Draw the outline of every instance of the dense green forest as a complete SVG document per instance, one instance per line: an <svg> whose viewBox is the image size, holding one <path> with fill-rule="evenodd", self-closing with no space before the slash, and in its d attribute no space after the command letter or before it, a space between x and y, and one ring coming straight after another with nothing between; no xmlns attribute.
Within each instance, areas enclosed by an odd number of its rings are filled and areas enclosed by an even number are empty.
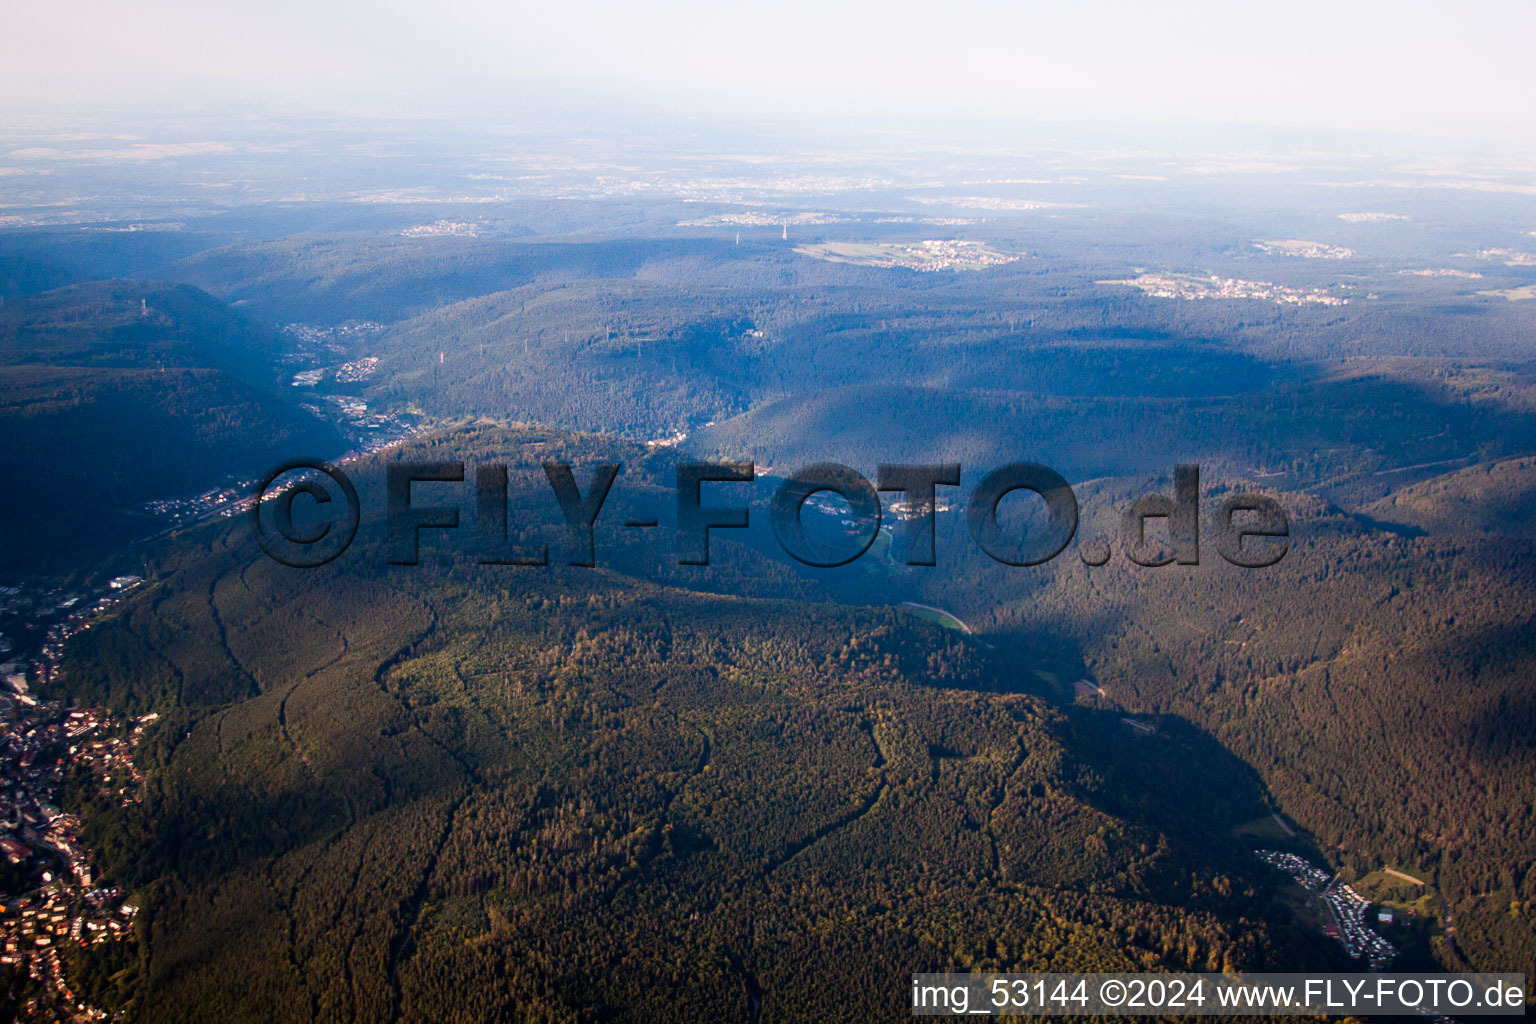
<svg viewBox="0 0 1536 1024"><path fill-rule="evenodd" d="M861 222L732 233L681 227L730 203L519 203L468 235L405 235L433 217L477 218L470 206L366 210L319 204L212 215L189 230L78 241L90 232L13 231L0 257L0 408L5 470L32 485L5 498L6 572L63 575L111 554L149 582L70 643L58 696L164 718L140 752L147 792L128 807L76 793L101 873L143 905L132 941L69 955L84 995L135 1020L874 1020L906 1015L902 980L913 970L1299 969L1355 966L1296 913L1280 878L1252 856L1243 826L1277 812L1300 828L1282 843L1353 877L1391 866L1425 879L1449 901L1407 966L1536 972L1536 767L1532 755L1536 551L1532 540L1536 375L1530 307L1470 290L1526 283L1527 269L1476 264L1488 279L1404 277L1403 264L1473 247L1438 235L1326 266L1252 252L1247 207L1223 220L1096 210L1073 222L999 217L963 230L1021 258L984 271L931 273L831 263L794 252L805 241L926 237L947 227ZM252 476L283 457L339 455L346 442L278 383L304 330L336 342L312 358L378 361L344 393L428 428L402 445L348 465L365 509L357 544L329 567L297 572L263 558L242 519L169 529L135 511L146 501ZM851 567L815 572L784 558L766 525L774 484L797 467L830 458L873 477L880 462L961 462L964 476L939 524L939 566L906 567L883 540ZM422 459L510 465L511 543L551 546L550 568L478 565L470 483L418 490L464 509L458 531L423 534L421 566L389 566L381 514L387 464ZM1004 567L975 548L960 508L983 472L1019 458L1048 464L1072 481L1083 514L1074 542L1048 566ZM1202 564L1143 569L1120 557L1119 512L1190 461L1202 466ZM671 535L677 461L752 458L761 479L710 500L752 505L752 529L715 533L710 567L679 566ZM1347 305L1165 300L1108 283L1152 265L1349 291ZM1269 570L1242 571L1216 557L1210 518L1223 495L1258 490L1277 498L1291 523L1287 557ZM572 568L542 461L624 464L597 530L598 569ZM1078 545L1103 540L1117 553L1105 567L1084 565ZM909 600L944 609L969 636L901 607ZM1335 236L1369 252L1368 230L1353 224Z"/></svg>
<svg viewBox="0 0 1536 1024"><path fill-rule="evenodd" d="M1269 808L1258 778L1192 729L1142 741L1111 712L1060 708L1017 687L1017 663L955 633L889 610L700 593L609 570L474 568L444 543L416 567L387 566L378 524L365 524L359 544L329 568L303 573L265 561L239 527L204 527L178 544L149 588L121 614L76 641L67 683L80 698L172 713L147 755L154 786L143 804L94 810L91 829L106 868L144 895L139 943L78 964L103 999L129 999L136 1019L657 1019L677 1016L747 1019L749 996L762 999L762 1019L864 1019L901 1013L905 990L891 980L920 969L1229 969L1330 962L1331 950L1293 924L1232 827ZM555 435L476 429L399 456L452 453L527 467L554 453L603 452ZM377 498L378 473L358 469L365 502Z"/></svg>
<svg viewBox="0 0 1536 1024"><path fill-rule="evenodd" d="M926 593L990 634L1053 638L1072 650L1072 660L1106 691L1084 701L1172 717L1195 724L1257 771L1275 800L1341 863L1364 872L1386 864L1433 879L1452 901L1458 921L1480 920L1455 930L1458 954L1476 966L1513 961L1530 967L1536 931L1521 909L1536 893L1536 767L1527 737L1535 724L1529 684L1536 670L1536 551L1525 537L1472 532L1447 536L1389 532L1298 494L1280 496L1291 517L1290 551L1278 565L1259 573L1227 565L1206 548L1200 565L1149 570L1118 561L1094 570L1064 559L1029 580L977 565L981 586L936 579ZM1082 496L1085 507L1111 508L1156 481L1103 484ZM1087 535L1104 535L1102 516L1085 520ZM976 562L959 543L949 554Z"/></svg>

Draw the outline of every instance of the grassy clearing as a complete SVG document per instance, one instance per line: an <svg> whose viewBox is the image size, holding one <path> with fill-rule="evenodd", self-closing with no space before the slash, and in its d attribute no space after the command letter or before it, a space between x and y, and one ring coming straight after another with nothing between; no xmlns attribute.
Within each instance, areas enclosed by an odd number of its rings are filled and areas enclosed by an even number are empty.
<svg viewBox="0 0 1536 1024"><path fill-rule="evenodd" d="M969 629L961 620L949 613L937 608L906 602L902 606L918 618L964 633L969 633Z"/></svg>
<svg viewBox="0 0 1536 1024"><path fill-rule="evenodd" d="M1252 821L1236 826L1233 830L1234 834L1251 836L1276 841L1282 841L1295 838L1294 833L1288 833L1280 822L1272 815L1266 815Z"/></svg>
<svg viewBox="0 0 1536 1024"><path fill-rule="evenodd" d="M1536 284L1532 284L1508 289L1500 289L1484 290L1477 292L1478 295L1488 297L1500 297L1512 302L1536 299Z"/></svg>

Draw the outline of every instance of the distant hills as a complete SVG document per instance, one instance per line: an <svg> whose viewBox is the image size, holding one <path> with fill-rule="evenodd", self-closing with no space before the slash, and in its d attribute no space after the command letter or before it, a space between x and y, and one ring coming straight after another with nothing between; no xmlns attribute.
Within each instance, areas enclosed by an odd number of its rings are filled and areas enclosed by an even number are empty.
<svg viewBox="0 0 1536 1024"><path fill-rule="evenodd" d="M651 260L724 249L718 242L605 241L575 244L552 241L526 242L455 237L381 237L375 234L300 237L212 249L188 257L173 268L175 278L199 285L232 301L246 303L270 317L329 324L351 319L398 321L464 299L551 279L630 277Z"/></svg>
<svg viewBox="0 0 1536 1024"><path fill-rule="evenodd" d="M11 301L0 308L0 366L66 366L88 368L204 368L220 371L256 387L275 383L280 343L274 331L230 310L223 302L192 286L138 281L103 281L74 285Z"/></svg>

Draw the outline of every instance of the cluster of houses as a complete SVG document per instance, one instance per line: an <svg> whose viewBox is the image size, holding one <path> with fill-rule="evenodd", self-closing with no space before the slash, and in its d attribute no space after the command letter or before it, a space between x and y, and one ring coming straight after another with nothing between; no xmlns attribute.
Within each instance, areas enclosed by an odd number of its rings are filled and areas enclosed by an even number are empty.
<svg viewBox="0 0 1536 1024"><path fill-rule="evenodd" d="M66 775L84 769L98 782L98 794L126 804L136 799L145 777L132 760L133 751L158 716L150 714L133 721L126 731L101 708L68 708L30 693L24 668L7 676L8 694L0 697L0 856L4 862L6 884L0 888L0 969L25 974L44 987L42 998L74 1020L105 1020L105 1014L84 1004L66 981L62 950L121 939L128 934L137 906L124 902L121 889L96 884L89 850L81 840L81 820L55 803ZM34 681L46 682L51 674L43 664L31 664ZM138 580L121 576L110 587L124 591ZM54 633L60 621L49 628L48 643L63 643Z"/></svg>
<svg viewBox="0 0 1536 1024"><path fill-rule="evenodd" d="M386 413L369 414L364 399L351 396L321 396L341 419L342 430L355 447L333 460L336 465L344 465L364 456L382 451L400 444L420 429L406 418ZM154 500L143 505L145 511L169 520L173 527L215 516L230 518L247 513L253 504L252 490L257 481L253 478L232 485L213 488L191 497ZM302 407L324 419L328 414L321 406L313 403L302 403Z"/></svg>
<svg viewBox="0 0 1536 1024"><path fill-rule="evenodd" d="M334 381L339 384L357 383L368 379L376 373L379 362L378 357L368 356L343 363L336 367L334 373ZM324 367L306 369L295 373L290 383L292 387L309 388L318 387L329 370Z"/></svg>
<svg viewBox="0 0 1536 1024"><path fill-rule="evenodd" d="M379 362L377 357L368 356L344 363L337 368L335 380L339 383L354 383L368 379L376 373Z"/></svg>
<svg viewBox="0 0 1536 1024"><path fill-rule="evenodd" d="M1288 287L1270 282L1225 278L1214 275L1203 277L1188 275L1148 273L1131 280L1099 282L1105 284L1122 284L1136 287L1149 296L1193 301L1217 299L1254 299L1271 301L1277 304L1342 306L1348 303L1348 299L1333 295L1325 289Z"/></svg>
<svg viewBox="0 0 1536 1024"><path fill-rule="evenodd" d="M1303 240L1257 240L1252 245L1266 255L1288 256L1309 259L1350 259L1356 255L1353 251L1345 247L1320 242Z"/></svg>
<svg viewBox="0 0 1536 1024"><path fill-rule="evenodd" d="M15 630L23 639L18 642L25 648L36 647L36 657L27 660L13 654L11 636L0 635L0 673L0 716L17 706L36 707L39 699L30 690L31 683L46 685L54 679L68 638L88 628L97 617L123 596L125 591L143 581L139 576L118 576L99 592L80 594L56 589L29 591L10 586L0 587L0 617L8 631Z"/></svg>
<svg viewBox="0 0 1536 1024"><path fill-rule="evenodd" d="M113 887L91 888L78 893L63 885L47 885L39 891L19 897L8 897L0 907L4 952L0 952L0 969L23 971L34 981L41 983L74 1020L106 1020L108 1014L81 1001L67 979L61 952L69 943L84 946L126 938L138 908L132 903L121 902L122 891Z"/></svg>
<svg viewBox="0 0 1536 1024"><path fill-rule="evenodd" d="M144 510L154 515L166 518L173 522L194 521L212 514L228 503L243 496L243 489L237 485L215 487L190 497L159 499L144 503Z"/></svg>
<svg viewBox="0 0 1536 1024"><path fill-rule="evenodd" d="M59 607L60 614L47 628L33 669L38 681L45 685L53 681L63 657L65 645L69 638L89 629L95 621L114 604L125 596L127 591L143 582L142 578L136 575L121 575L110 580L105 591L85 597L67 596Z"/></svg>
<svg viewBox="0 0 1536 1024"><path fill-rule="evenodd" d="M997 266L1021 260L1019 255L993 251L981 243L972 241L936 239L907 244L898 244L890 247L895 265L923 272L935 272L958 268L975 269Z"/></svg>
<svg viewBox="0 0 1536 1024"><path fill-rule="evenodd" d="M325 394L318 397L329 409L311 402L301 403L301 407L321 418L335 417L343 435L357 447L335 461L339 463L358 456L380 450L407 438L418 429L406 418L388 413L369 413L365 399L354 396ZM357 361L365 364L368 360Z"/></svg>
<svg viewBox="0 0 1536 1024"><path fill-rule="evenodd" d="M294 342L300 358L323 357L325 353L344 354L350 351L358 340L381 332L385 329L385 325L369 321L351 321L337 326L323 326L300 323L290 323L283 326L282 331Z"/></svg>
<svg viewBox="0 0 1536 1024"><path fill-rule="evenodd" d="M891 501L886 509L887 515L899 522L915 521L920 520L930 513L941 514L951 511L954 506L952 499L943 495L935 495L931 509L921 502L906 500Z"/></svg>

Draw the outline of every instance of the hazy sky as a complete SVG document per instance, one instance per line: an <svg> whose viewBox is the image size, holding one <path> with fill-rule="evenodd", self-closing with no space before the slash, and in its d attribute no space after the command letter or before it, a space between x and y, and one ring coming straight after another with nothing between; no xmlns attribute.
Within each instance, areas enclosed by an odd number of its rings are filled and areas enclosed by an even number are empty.
<svg viewBox="0 0 1536 1024"><path fill-rule="evenodd" d="M673 0L649 4L556 0L540 4L380 0L135 0L2 0L6 10L0 41L0 115L12 120L64 108L109 107L159 112L196 104L242 104L270 112L348 107L558 105L571 100L648 105L683 113L897 114L1234 123L1446 134L1520 146L1536 145L1535 2L1510 0L1470 4L1406 2L1177 2L840 3L835 0L752 2Z"/></svg>

